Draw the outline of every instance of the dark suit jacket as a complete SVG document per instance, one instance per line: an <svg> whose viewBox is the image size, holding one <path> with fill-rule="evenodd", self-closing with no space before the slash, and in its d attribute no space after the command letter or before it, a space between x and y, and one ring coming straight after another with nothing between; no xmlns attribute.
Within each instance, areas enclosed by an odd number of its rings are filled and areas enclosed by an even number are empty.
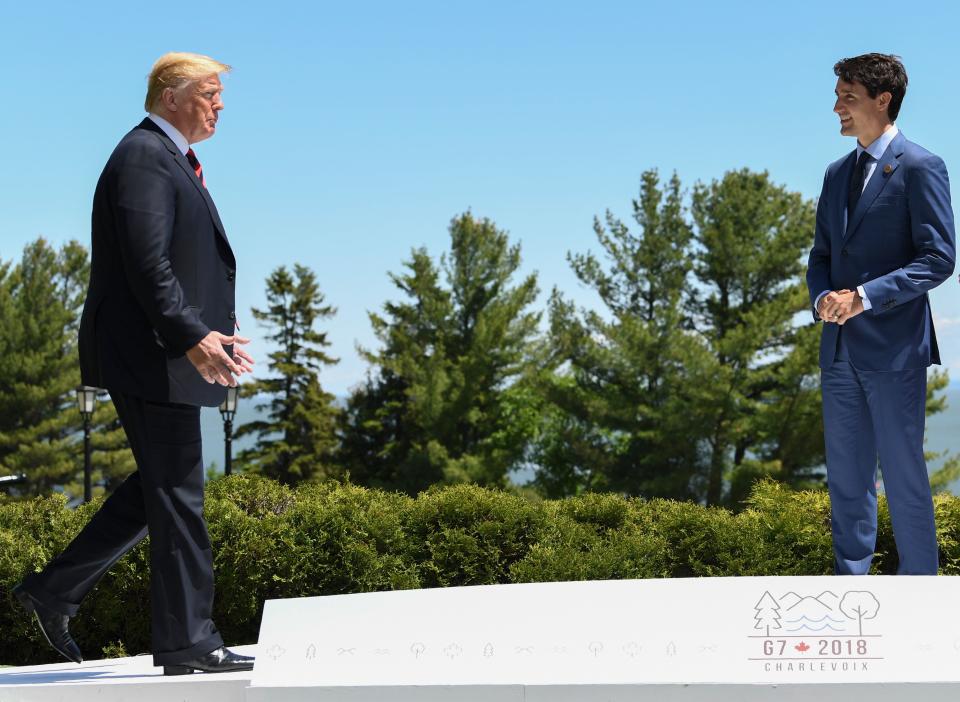
<svg viewBox="0 0 960 702"><path fill-rule="evenodd" d="M235 325L235 260L213 201L185 157L155 123L148 117L122 139L109 158L98 182L93 201L91 275L79 332L79 351L83 383L156 401L215 406L224 401L225 387L205 382L184 354L212 330L232 335Z"/></svg>
<svg viewBox="0 0 960 702"><path fill-rule="evenodd" d="M948 176L942 159L909 141L899 132L882 155L848 222L847 197L856 159L856 151L828 166L817 210L815 241L808 260L807 283L812 304L823 290L856 289L861 284L873 307L844 324L842 333L852 366L863 371L892 371L924 368L940 360L927 292L951 276L955 265L955 234ZM840 327L830 323L824 325L820 353L820 368L829 368L834 361Z"/></svg>

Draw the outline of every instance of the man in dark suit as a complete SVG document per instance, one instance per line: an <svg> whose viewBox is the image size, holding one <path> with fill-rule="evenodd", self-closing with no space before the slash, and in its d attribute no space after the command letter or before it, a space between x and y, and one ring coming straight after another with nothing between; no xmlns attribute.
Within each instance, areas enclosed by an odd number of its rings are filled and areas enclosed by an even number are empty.
<svg viewBox="0 0 960 702"><path fill-rule="evenodd" d="M837 62L836 107L843 135L857 137L857 149L828 166L817 211L815 241L809 257L807 282L815 318L825 321L820 350L826 456L836 573L867 574L873 557L877 526L876 474L879 460L899 556L898 574L937 574L938 554L933 507L923 450L927 366L940 362L928 292L950 276L955 266L955 233L947 172L943 160L906 139L894 125L907 87L906 71L897 56L869 54Z"/></svg>
<svg viewBox="0 0 960 702"><path fill-rule="evenodd" d="M14 591L23 606L33 613L53 648L78 663L82 656L67 627L82 599L113 564L149 533L151 566L152 641L153 660L170 674L251 669L254 659L229 652L211 619L214 591L212 553L202 512L204 479L199 418L200 406L218 406L239 375L252 369L253 358L237 346L249 341L237 335L234 302L235 259L191 145L213 136L222 104L220 76L230 67L203 55L175 53L160 57L150 74L146 105L149 116L123 138L110 157L97 184L93 202L91 277L80 328L79 349L83 383L109 390L139 468L108 499L72 543L41 572L28 575Z"/></svg>

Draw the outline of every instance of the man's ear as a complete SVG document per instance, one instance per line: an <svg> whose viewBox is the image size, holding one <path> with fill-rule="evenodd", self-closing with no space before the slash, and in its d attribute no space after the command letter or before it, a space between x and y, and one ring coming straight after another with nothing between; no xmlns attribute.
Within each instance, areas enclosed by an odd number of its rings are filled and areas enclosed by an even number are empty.
<svg viewBox="0 0 960 702"><path fill-rule="evenodd" d="M161 96L161 102L168 111L173 112L177 111L177 104L175 92L173 88L167 87L163 89Z"/></svg>
<svg viewBox="0 0 960 702"><path fill-rule="evenodd" d="M892 99L892 94L888 91L886 91L881 93L878 97L877 108L886 111L889 106Z"/></svg>

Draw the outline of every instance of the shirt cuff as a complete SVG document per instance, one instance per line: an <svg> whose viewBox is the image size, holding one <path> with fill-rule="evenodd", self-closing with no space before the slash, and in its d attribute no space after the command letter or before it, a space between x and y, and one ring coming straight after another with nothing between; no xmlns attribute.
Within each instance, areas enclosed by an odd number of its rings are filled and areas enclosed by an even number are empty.
<svg viewBox="0 0 960 702"><path fill-rule="evenodd" d="M858 294L862 300L863 308L866 311L872 309L872 304L866 294L863 286L861 284L857 289Z"/></svg>
<svg viewBox="0 0 960 702"><path fill-rule="evenodd" d="M820 318L819 313L819 306L822 299L827 294L832 291L828 290L825 290L818 295L814 303L814 311L817 317Z"/></svg>

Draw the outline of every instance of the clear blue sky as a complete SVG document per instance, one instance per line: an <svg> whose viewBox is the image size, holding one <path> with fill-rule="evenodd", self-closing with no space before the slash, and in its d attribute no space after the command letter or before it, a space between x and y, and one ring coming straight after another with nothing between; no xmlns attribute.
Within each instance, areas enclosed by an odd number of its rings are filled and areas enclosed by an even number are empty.
<svg viewBox="0 0 960 702"><path fill-rule="evenodd" d="M98 173L117 140L141 119L146 74L156 57L170 49L204 52L233 65L217 136L196 148L239 260L238 311L245 334L259 336L248 309L263 304L264 279L275 266L300 262L312 268L339 315L325 326L341 363L323 376L325 387L340 395L362 378L366 367L353 346L374 344L366 313L397 297L385 274L399 269L413 246L426 245L435 256L446 248L448 220L466 209L491 218L523 244L524 271L539 271L542 303L555 284L588 305L593 298L575 284L565 254L596 247L590 222L607 208L626 218L643 169L677 170L686 186L740 167L769 170L775 180L814 198L828 163L854 147L840 135L832 109L835 60L873 50L902 55L911 83L898 124L907 136L941 155L955 174L960 173L955 40L960 14L954 3L586 2L217 2L5 2L0 19L0 65L4 66L0 120L5 166L0 171L0 259L18 258L23 245L41 234L58 244L73 237L88 243L90 202ZM955 278L933 294L944 358L960 379L960 292ZM262 362L267 347L257 340L252 350Z"/></svg>

